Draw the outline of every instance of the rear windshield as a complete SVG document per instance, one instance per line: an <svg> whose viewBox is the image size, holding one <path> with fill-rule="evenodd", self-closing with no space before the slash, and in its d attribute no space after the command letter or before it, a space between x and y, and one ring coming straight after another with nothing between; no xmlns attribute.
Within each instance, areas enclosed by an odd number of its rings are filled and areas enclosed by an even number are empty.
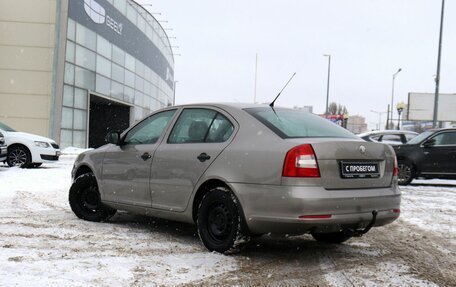
<svg viewBox="0 0 456 287"><path fill-rule="evenodd" d="M294 138L317 137L327 137L348 138L359 139L358 137L345 129L321 117L307 112L289 109L279 108L271 109L273 108L249 108L244 110L269 128L278 135L283 138Z"/></svg>
<svg viewBox="0 0 456 287"><path fill-rule="evenodd" d="M0 122L0 130L1 130L9 132L15 132L15 130L8 126Z"/></svg>

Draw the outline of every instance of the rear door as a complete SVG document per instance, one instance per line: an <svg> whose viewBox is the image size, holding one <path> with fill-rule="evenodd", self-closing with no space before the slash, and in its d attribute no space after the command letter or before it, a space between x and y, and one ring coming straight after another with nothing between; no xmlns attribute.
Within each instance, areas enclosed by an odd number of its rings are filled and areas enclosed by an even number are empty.
<svg viewBox="0 0 456 287"><path fill-rule="evenodd" d="M106 151L103 162L102 176L103 200L118 202L126 204L151 207L151 199L149 187L149 183L150 171L153 157L160 140L173 116L176 110L168 110L153 115L145 119L134 127L124 136L123 141L120 145L113 145Z"/></svg>
<svg viewBox="0 0 456 287"><path fill-rule="evenodd" d="M175 124L167 140L162 143L157 149L154 156L151 173L151 184L152 206L155 208L177 211L183 211L186 207L195 186L201 176L222 151L227 147L233 136L235 128L235 121L228 115L224 114L221 110L205 108L187 108L183 110Z"/></svg>

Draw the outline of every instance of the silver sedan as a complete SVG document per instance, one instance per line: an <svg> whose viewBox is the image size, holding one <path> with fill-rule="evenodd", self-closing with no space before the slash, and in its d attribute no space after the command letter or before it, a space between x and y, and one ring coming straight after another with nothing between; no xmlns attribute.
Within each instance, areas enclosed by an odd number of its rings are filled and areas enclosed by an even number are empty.
<svg viewBox="0 0 456 287"><path fill-rule="evenodd" d="M400 213L400 193L397 187L397 164L393 149L387 145L364 141L342 128L318 116L306 112L284 108L272 108L267 105L229 104L200 104L171 107L157 111L124 132L110 132L106 137L108 144L96 149L82 153L76 160L72 172L73 183L68 194L72 210L80 218L91 221L107 221L118 210L196 224L202 242L209 250L225 253L237 251L253 236L268 233L297 234L310 233L318 241L340 243L354 236L360 236L373 227L385 225L397 219Z"/></svg>

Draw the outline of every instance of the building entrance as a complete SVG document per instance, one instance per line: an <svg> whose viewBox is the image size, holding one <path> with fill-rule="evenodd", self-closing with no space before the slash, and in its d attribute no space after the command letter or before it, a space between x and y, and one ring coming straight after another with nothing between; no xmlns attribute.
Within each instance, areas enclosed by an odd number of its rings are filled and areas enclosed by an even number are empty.
<svg viewBox="0 0 456 287"><path fill-rule="evenodd" d="M113 101L91 94L90 99L89 126L89 148L96 148L106 144L105 139L106 134L110 131L119 131L121 132L128 128L130 124L130 106Z"/></svg>

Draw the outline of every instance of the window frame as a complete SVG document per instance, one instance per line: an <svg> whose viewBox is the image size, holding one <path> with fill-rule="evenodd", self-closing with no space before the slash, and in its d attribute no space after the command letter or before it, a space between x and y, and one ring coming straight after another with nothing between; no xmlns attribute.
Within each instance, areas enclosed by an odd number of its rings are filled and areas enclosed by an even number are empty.
<svg viewBox="0 0 456 287"><path fill-rule="evenodd" d="M182 109L176 118L167 136L166 144L210 144L225 143L229 141L233 136L236 132L237 127L235 123L236 121L231 117L219 110L212 107L202 107L197 106L193 107L186 107ZM207 129L206 133L204 137L204 141L194 142L171 142L171 137L179 121L185 110L204 110L211 111L215 112L215 113L210 122ZM226 140L222 141L207 141L208 136L210 132L212 125L219 115L224 117L228 121L232 127L232 131L230 135Z"/></svg>
<svg viewBox="0 0 456 287"><path fill-rule="evenodd" d="M174 125L174 119L178 113L178 109L174 108L172 109L168 109L159 111L150 115L139 122L129 129L121 136L121 140L120 144L121 146L130 145L140 145L155 144L159 143L161 138L165 136L170 125ZM153 143L129 143L125 141L128 135L136 129L142 123L157 115L167 112L171 112L169 111L173 111L173 113L171 116L169 121L162 131L160 135L157 140Z"/></svg>

